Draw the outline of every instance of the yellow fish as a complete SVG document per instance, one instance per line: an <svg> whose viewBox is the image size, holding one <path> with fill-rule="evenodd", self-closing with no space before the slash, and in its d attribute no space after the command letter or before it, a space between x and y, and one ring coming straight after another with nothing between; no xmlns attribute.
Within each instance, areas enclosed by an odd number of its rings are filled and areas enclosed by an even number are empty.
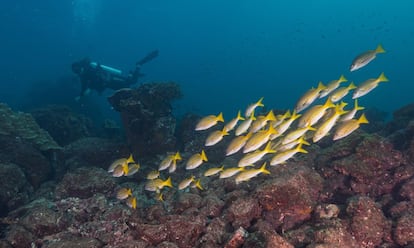
<svg viewBox="0 0 414 248"><path fill-rule="evenodd" d="M272 110L265 116L261 116L257 117L255 121L252 123L249 131L255 133L261 129L266 126L266 124L270 121L276 121L276 118Z"/></svg>
<svg viewBox="0 0 414 248"><path fill-rule="evenodd" d="M130 196L132 196L132 190L129 188L122 188L117 191L116 198L119 200L123 200L129 197Z"/></svg>
<svg viewBox="0 0 414 248"><path fill-rule="evenodd" d="M250 117L254 112L257 107L262 107L264 106L262 102L264 98L265 97L261 97L256 103L253 103L248 106L245 111L245 117Z"/></svg>
<svg viewBox="0 0 414 248"><path fill-rule="evenodd" d="M302 115L298 122L298 127L301 128L308 126L312 126L318 122L323 116L325 113L327 109L335 107L335 106L330 99L329 97L325 103L326 104L320 105L315 105L313 106Z"/></svg>
<svg viewBox="0 0 414 248"><path fill-rule="evenodd" d="M310 145L310 143L305 140L304 136L301 136L300 138L293 141L289 143L283 145L279 144L281 145L277 147L277 151L282 152L291 149L299 144L308 145Z"/></svg>
<svg viewBox="0 0 414 248"><path fill-rule="evenodd" d="M224 165L220 167L211 168L207 170L204 172L204 176L209 177L207 176L212 176L217 174L224 170Z"/></svg>
<svg viewBox="0 0 414 248"><path fill-rule="evenodd" d="M319 98L322 98L326 96L332 92L339 87L342 82L346 82L347 80L342 74L339 79L330 81L326 86L326 88L322 90L319 96Z"/></svg>
<svg viewBox="0 0 414 248"><path fill-rule="evenodd" d="M127 176L131 176L138 172L140 168L140 165L137 163L130 163L128 166L128 170L127 170L128 172L124 175Z"/></svg>
<svg viewBox="0 0 414 248"><path fill-rule="evenodd" d="M137 202L136 197L130 196L132 197L129 197L126 201L127 206L133 209L136 209L137 205Z"/></svg>
<svg viewBox="0 0 414 248"><path fill-rule="evenodd" d="M359 119L351 119L343 122L337 127L333 137L333 140L337 140L347 136L354 131L361 125L359 124L364 124L368 123L368 121L365 116L365 114L362 114Z"/></svg>
<svg viewBox="0 0 414 248"><path fill-rule="evenodd" d="M271 122L271 124L275 129L284 121L288 118L292 116L291 115L290 110L288 110L282 115L277 115L276 120Z"/></svg>
<svg viewBox="0 0 414 248"><path fill-rule="evenodd" d="M208 161L207 157L203 149L201 152L202 153L197 153L191 156L187 162L186 164L186 168L187 170L194 169L198 167L204 162Z"/></svg>
<svg viewBox="0 0 414 248"><path fill-rule="evenodd" d="M302 136L308 131L315 131L316 129L309 125L302 128L299 128L290 132L285 136L282 139L281 145L285 145L300 138Z"/></svg>
<svg viewBox="0 0 414 248"><path fill-rule="evenodd" d="M151 180L153 180L159 177L160 173L160 171L156 170L152 170L154 171L149 172L146 178L146 179Z"/></svg>
<svg viewBox="0 0 414 248"><path fill-rule="evenodd" d="M194 181L193 182L193 183L191 187L193 188L197 188L201 190L203 190L203 188L201 184L201 179L199 179Z"/></svg>
<svg viewBox="0 0 414 248"><path fill-rule="evenodd" d="M296 110L295 112L294 110L292 114L288 119L284 121L279 125L276 128L278 135L271 136L271 138L269 139L273 140L279 136L285 133L289 128L294 121L300 117L301 117L301 114L297 114Z"/></svg>
<svg viewBox="0 0 414 248"><path fill-rule="evenodd" d="M124 174L125 168L124 170L124 165L120 164L116 166L112 172L112 176L115 177L122 177Z"/></svg>
<svg viewBox="0 0 414 248"><path fill-rule="evenodd" d="M163 181L162 179L158 178L157 178L153 180L148 181L145 186L145 190L150 191L154 191L159 192L162 188L167 187L172 187L171 177L170 176L167 180Z"/></svg>
<svg viewBox="0 0 414 248"><path fill-rule="evenodd" d="M224 122L223 115L223 113L222 112L217 115L218 116L212 115L210 115L203 118L197 123L195 130L199 131L201 130L205 130L215 125L219 122Z"/></svg>
<svg viewBox="0 0 414 248"><path fill-rule="evenodd" d="M335 90L330 96L331 101L334 102L335 102L339 101L348 94L350 90L357 88L353 82L352 82L346 87L341 87Z"/></svg>
<svg viewBox="0 0 414 248"><path fill-rule="evenodd" d="M226 150L226 156L228 156L238 152L239 150L243 148L247 141L252 135L252 133L250 131L249 133L243 136L238 136L233 139L228 146Z"/></svg>
<svg viewBox="0 0 414 248"><path fill-rule="evenodd" d="M269 141L271 136L277 134L277 131L272 127L274 126L269 126L269 129L258 132L252 135L252 136L247 142L243 148L243 153L247 153L256 150Z"/></svg>
<svg viewBox="0 0 414 248"><path fill-rule="evenodd" d="M175 162L182 159L180 153L178 152L174 153L176 154L169 155L160 163L159 168L158 170L160 171L164 170L168 168L172 165L172 164L174 160Z"/></svg>
<svg viewBox="0 0 414 248"><path fill-rule="evenodd" d="M270 174L270 170L269 172L265 167L266 167L266 162L258 169L253 169L245 170L238 174L235 179L236 184L237 184L241 182L250 180L252 178L257 176L261 173L266 174Z"/></svg>
<svg viewBox="0 0 414 248"><path fill-rule="evenodd" d="M365 108L360 106L359 107L358 102L356 98L354 101L354 108L350 111L342 116L340 119L341 122L349 120L354 118L355 115L358 110L362 110Z"/></svg>
<svg viewBox="0 0 414 248"><path fill-rule="evenodd" d="M241 115L241 111L238 111L237 117L234 118L225 125L224 128L227 132L229 132L233 130L239 121L245 120Z"/></svg>
<svg viewBox="0 0 414 248"><path fill-rule="evenodd" d="M377 87L380 82L387 82L390 80L383 74L385 73L381 73L379 77L375 79L369 79L359 85L358 86L354 91L352 99L354 99L358 98L367 94L375 88Z"/></svg>
<svg viewBox="0 0 414 248"><path fill-rule="evenodd" d="M293 157L297 152L307 153L307 151L302 148L302 144L300 144L295 148L278 153L271 159L270 164L271 165L273 166L284 163L289 159Z"/></svg>
<svg viewBox="0 0 414 248"><path fill-rule="evenodd" d="M229 135L226 129L227 128L223 128L223 130L217 130L210 133L205 142L205 146L212 146L216 144L222 140L224 136Z"/></svg>
<svg viewBox="0 0 414 248"><path fill-rule="evenodd" d="M111 164L108 169L108 172L114 172L115 168L119 165L121 165L123 169L124 170L128 170L125 168L128 164L132 163L136 163L135 162L133 158L132 154L129 154L131 155L127 158L124 158L118 159L111 163Z"/></svg>
<svg viewBox="0 0 414 248"><path fill-rule="evenodd" d="M359 69L365 66L374 59L375 59L377 54L381 53L385 53L385 51L381 45L379 44L375 50L369 50L357 56L352 63L350 67L350 70L351 72Z"/></svg>
<svg viewBox="0 0 414 248"><path fill-rule="evenodd" d="M249 128L254 120L256 120L255 116L254 115L254 111L248 118L241 122L239 126L237 127L235 131L235 135L238 136L244 134Z"/></svg>
<svg viewBox="0 0 414 248"><path fill-rule="evenodd" d="M343 104L339 104L335 107L335 111L333 115L328 119L320 126L318 128L314 134L312 139L314 143L317 142L328 134L329 132L334 126L338 120L340 116L348 112L346 111L344 111L343 108L344 105Z"/></svg>
<svg viewBox="0 0 414 248"><path fill-rule="evenodd" d="M299 100L296 105L295 110L297 112L299 112L303 110L313 103L319 96L320 92L327 87L323 85L320 81L317 88L313 88L313 87L304 94Z"/></svg>
<svg viewBox="0 0 414 248"><path fill-rule="evenodd" d="M193 176L190 177L183 180L179 183L178 188L180 190L182 190L186 188L193 182L195 177Z"/></svg>
<svg viewBox="0 0 414 248"><path fill-rule="evenodd" d="M251 153L249 153L244 156L240 159L238 163L238 167L242 167L249 166L253 165L253 164L263 158L266 154L275 153L276 151L272 149L272 145L271 142L268 142L266 146L263 150L257 150Z"/></svg>
<svg viewBox="0 0 414 248"><path fill-rule="evenodd" d="M234 168L231 168L225 169L222 171L221 172L219 178L224 179L222 178L227 178L231 177L244 170L244 167L238 167Z"/></svg>

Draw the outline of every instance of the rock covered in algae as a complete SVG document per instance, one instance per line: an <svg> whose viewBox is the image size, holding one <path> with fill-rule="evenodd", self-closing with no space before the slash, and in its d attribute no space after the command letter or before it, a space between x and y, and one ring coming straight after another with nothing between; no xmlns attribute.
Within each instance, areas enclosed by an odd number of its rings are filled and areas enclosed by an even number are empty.
<svg viewBox="0 0 414 248"><path fill-rule="evenodd" d="M121 115L127 138L129 144L134 151L139 151L141 156L149 156L157 154L163 154L176 149L176 139L175 135L176 120L172 114L172 109L171 102L176 99L182 96L178 84L171 82L169 83L152 83L144 84L136 89L123 89L116 92L108 99L110 103Z"/></svg>
<svg viewBox="0 0 414 248"><path fill-rule="evenodd" d="M34 119L31 114L20 112L13 112L6 104L0 103L0 135L11 136L22 139L31 143L38 149L41 151L45 151L61 149L61 148L45 130L41 129Z"/></svg>

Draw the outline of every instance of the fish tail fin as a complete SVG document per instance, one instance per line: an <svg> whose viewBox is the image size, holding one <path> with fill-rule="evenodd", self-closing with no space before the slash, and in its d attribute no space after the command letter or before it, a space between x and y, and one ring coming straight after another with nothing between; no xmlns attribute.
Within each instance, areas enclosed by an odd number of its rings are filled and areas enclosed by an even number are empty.
<svg viewBox="0 0 414 248"><path fill-rule="evenodd" d="M302 144L300 143L297 147L296 149L298 153L299 152L304 153L308 153L308 151L307 151L302 148Z"/></svg>
<svg viewBox="0 0 414 248"><path fill-rule="evenodd" d="M385 53L386 52L380 43L375 50L375 53Z"/></svg>
<svg viewBox="0 0 414 248"><path fill-rule="evenodd" d="M245 120L245 118L241 116L241 111L239 110L236 118L239 120Z"/></svg>
<svg viewBox="0 0 414 248"><path fill-rule="evenodd" d="M351 82L348 86L348 89L351 90L357 88L357 86L353 83L355 82Z"/></svg>
<svg viewBox="0 0 414 248"><path fill-rule="evenodd" d="M269 141L264 149L265 152L268 153L276 153L276 149L275 151L272 147L272 145L273 147L272 142Z"/></svg>
<svg viewBox="0 0 414 248"><path fill-rule="evenodd" d="M355 109L358 110L362 110L366 108L363 107L358 105L358 103L357 99L355 99L354 106Z"/></svg>
<svg viewBox="0 0 414 248"><path fill-rule="evenodd" d="M221 111L217 117L217 121L224 122L223 114Z"/></svg>
<svg viewBox="0 0 414 248"><path fill-rule="evenodd" d="M276 116L274 114L273 110L270 110L266 117L267 120L270 121L275 121L276 120Z"/></svg>
<svg viewBox="0 0 414 248"><path fill-rule="evenodd" d="M265 97L261 97L256 104L257 104L258 107L263 107L264 105L262 102L264 98Z"/></svg>
<svg viewBox="0 0 414 248"><path fill-rule="evenodd" d="M204 150L202 150L201 155L201 159L206 162L208 161L208 159Z"/></svg>
<svg viewBox="0 0 414 248"><path fill-rule="evenodd" d="M358 120L358 123L361 124L365 124L369 123L369 122L366 117L365 114L362 114Z"/></svg>
<svg viewBox="0 0 414 248"><path fill-rule="evenodd" d="M135 161L133 157L132 153L131 153L127 160L127 164L131 163L135 163Z"/></svg>
<svg viewBox="0 0 414 248"><path fill-rule="evenodd" d="M128 175L129 171L129 168L128 163L124 163L122 166L122 168L124 175Z"/></svg>
<svg viewBox="0 0 414 248"><path fill-rule="evenodd" d="M167 177L169 178L163 183L165 187L166 186L167 186L171 188L173 187L172 184L171 177Z"/></svg>
<svg viewBox="0 0 414 248"><path fill-rule="evenodd" d="M203 190L203 188L201 184L201 180L199 178L197 181L196 179L194 186L201 190Z"/></svg>
<svg viewBox="0 0 414 248"><path fill-rule="evenodd" d="M379 77L378 80L380 82L387 82L390 80L385 76L384 72L382 72Z"/></svg>
<svg viewBox="0 0 414 248"><path fill-rule="evenodd" d="M339 83L344 82L348 81L347 80L344 75L341 75L338 81Z"/></svg>
<svg viewBox="0 0 414 248"><path fill-rule="evenodd" d="M172 160L182 160L182 158L179 152L176 152L175 156L174 154L174 159Z"/></svg>
<svg viewBox="0 0 414 248"><path fill-rule="evenodd" d="M317 88L318 91L320 91L327 88L326 87L322 82L323 81L319 81Z"/></svg>
<svg viewBox="0 0 414 248"><path fill-rule="evenodd" d="M266 168L267 163L266 162L264 163L263 164L259 170L261 173L266 174L270 174L270 170L269 172Z"/></svg>

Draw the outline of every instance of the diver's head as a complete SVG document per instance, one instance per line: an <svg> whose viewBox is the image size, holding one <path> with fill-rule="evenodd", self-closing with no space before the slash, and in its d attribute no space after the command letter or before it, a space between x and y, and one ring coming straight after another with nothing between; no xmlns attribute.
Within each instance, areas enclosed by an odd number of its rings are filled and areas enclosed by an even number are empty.
<svg viewBox="0 0 414 248"><path fill-rule="evenodd" d="M90 60L89 58L85 58L77 62L72 63L72 71L76 74L80 74L86 67L90 65Z"/></svg>

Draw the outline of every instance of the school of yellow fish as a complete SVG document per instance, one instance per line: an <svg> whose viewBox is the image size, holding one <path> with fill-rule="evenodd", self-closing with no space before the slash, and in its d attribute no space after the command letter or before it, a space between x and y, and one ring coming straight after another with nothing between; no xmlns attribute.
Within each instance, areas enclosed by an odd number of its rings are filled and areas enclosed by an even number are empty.
<svg viewBox="0 0 414 248"><path fill-rule="evenodd" d="M346 86L340 86L348 81L344 75L326 84L320 82L302 95L293 110L288 110L283 114L277 115L271 110L262 115L255 115L259 108L264 107L263 98L247 106L243 114L239 110L236 116L226 123L222 113L206 116L197 123L195 130L209 133L205 142L205 146L213 146L222 141L225 136L231 136L231 140L224 152L226 156L242 154L236 165L217 165L206 169L204 163L208 161L208 157L204 149L186 159L185 163L181 164L182 158L179 152L170 153L159 163L159 168L148 173L146 179L145 190L155 192L158 200L163 201L162 190L166 187L174 187L170 177L163 180L160 173L168 169L168 173L174 173L178 166L184 166L189 175L177 184L179 190L184 190L190 187L202 190L200 175L207 177L218 175L221 179L233 177L237 184L251 179L261 174L271 174L266 166L277 166L285 163L299 153L308 153L302 146L309 146L311 141L315 143L326 137L336 140L346 137L358 128L362 124L369 123L364 114L357 113L365 108L358 105L358 99L372 91L381 82L388 82L388 78L382 72L378 77L369 79L357 85L352 81ZM122 158L115 161L111 164L108 170L114 177L130 176L138 172L140 166L131 155L127 158ZM365 66L375 58L377 54L386 52L380 44L375 50L370 50L356 57L349 70L354 71ZM123 200L130 207L135 209L137 205L137 199L130 188L122 188L117 192L116 199ZM347 110L348 103L341 100L352 92L353 106ZM326 98L323 104L312 104L320 98ZM208 131L220 123L224 124L217 130Z"/></svg>

